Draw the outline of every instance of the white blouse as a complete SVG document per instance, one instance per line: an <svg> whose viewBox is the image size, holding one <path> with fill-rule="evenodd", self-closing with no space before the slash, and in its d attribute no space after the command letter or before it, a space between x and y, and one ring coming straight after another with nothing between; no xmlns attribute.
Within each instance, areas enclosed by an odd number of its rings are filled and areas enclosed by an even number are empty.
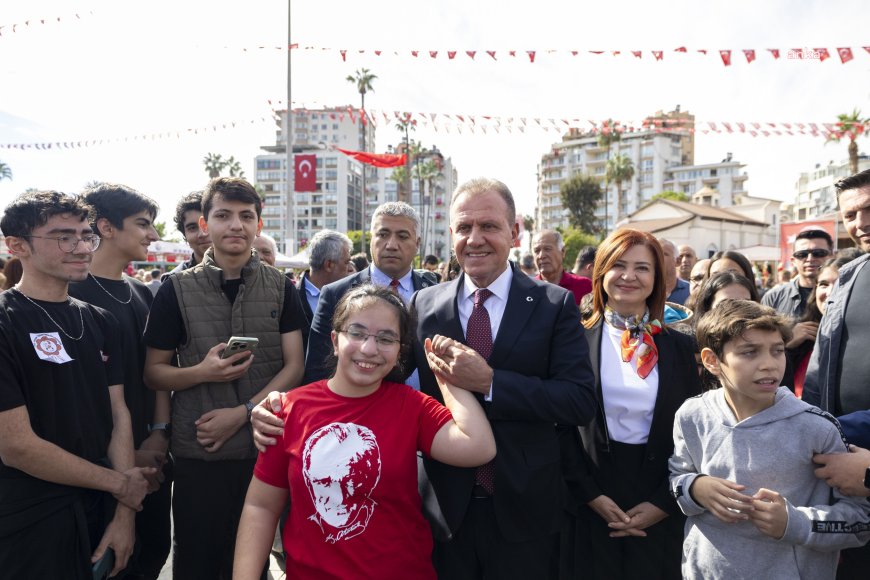
<svg viewBox="0 0 870 580"><path fill-rule="evenodd" d="M621 358L621 341L623 330L615 328L604 321L602 331L600 366L600 378L602 390L604 411L610 438L615 441L630 444L645 444L648 438L659 386L659 377L657 364L644 380L637 373L637 350L630 362L624 363Z"/></svg>

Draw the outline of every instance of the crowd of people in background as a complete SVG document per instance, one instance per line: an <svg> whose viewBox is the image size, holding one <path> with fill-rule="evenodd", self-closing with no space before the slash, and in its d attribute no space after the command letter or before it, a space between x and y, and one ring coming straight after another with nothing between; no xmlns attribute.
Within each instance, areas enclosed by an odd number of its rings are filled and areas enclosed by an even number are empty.
<svg viewBox="0 0 870 580"><path fill-rule="evenodd" d="M156 239L157 203L131 187L105 182L74 196L52 191L24 193L6 207L0 224L12 257L0 266L0 574L8 577L157 579L172 550L173 576L180 579L266 578L269 552L280 555L289 577L310 578L865 578L870 565L870 395L869 312L861 302L870 290L870 172L865 170L836 184L843 226L857 247L838 250L830 234L813 226L799 232L778 275L730 249L700 259L693 247L625 227L571 256L559 230L535 231L527 254L514 254L519 235L514 198L505 183L477 178L458 186L450 203L451 257L420 256L420 216L406 202L384 202L371 216L369 249L358 254L345 233L322 229L308 243L308 268L298 274L275 269L278 247L262 230L260 196L247 180L222 176L178 200L173 221L192 254L172 269L132 270Z"/></svg>

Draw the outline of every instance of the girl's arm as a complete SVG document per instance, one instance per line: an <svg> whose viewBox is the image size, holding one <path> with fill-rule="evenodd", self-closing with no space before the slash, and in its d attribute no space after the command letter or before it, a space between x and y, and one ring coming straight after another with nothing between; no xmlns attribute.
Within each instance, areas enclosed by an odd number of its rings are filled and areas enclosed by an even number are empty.
<svg viewBox="0 0 870 580"><path fill-rule="evenodd" d="M427 337L424 344L425 349L443 397L445 405L450 411L454 419L444 424L434 437L430 452L431 458L446 464L462 467L473 467L482 465L492 460L496 453L496 445L490 424L481 406L471 392L447 382L442 374L437 371L431 359L438 359L433 350L433 341ZM453 340L436 335L435 340L436 347L446 348Z"/></svg>
<svg viewBox="0 0 870 580"><path fill-rule="evenodd" d="M268 557L274 538L280 514L288 500L289 494L288 490L264 483L254 476L249 486L242 512L236 540L233 569L233 579L238 580L259 580Z"/></svg>

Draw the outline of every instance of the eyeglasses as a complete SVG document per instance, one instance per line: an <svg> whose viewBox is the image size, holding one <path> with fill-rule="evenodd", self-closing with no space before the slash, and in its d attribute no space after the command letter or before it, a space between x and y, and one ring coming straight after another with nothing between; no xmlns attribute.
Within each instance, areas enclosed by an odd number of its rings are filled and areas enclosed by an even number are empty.
<svg viewBox="0 0 870 580"><path fill-rule="evenodd" d="M60 250L66 253L74 253L80 243L84 243L86 250L92 252L98 248L101 240L100 236L93 234L87 234L80 238L70 235L63 235L56 237L51 237L30 235L25 237L32 238L55 240Z"/></svg>
<svg viewBox="0 0 870 580"><path fill-rule="evenodd" d="M365 327L356 325L352 325L343 331L353 343L362 344L370 337L374 339L377 345L380 350L385 350L399 344L401 340L393 335L383 332L376 334L367 333Z"/></svg>
<svg viewBox="0 0 870 580"><path fill-rule="evenodd" d="M810 250L802 250L794 252L791 257L802 261L807 259L811 255L815 258L824 258L830 255L832 253L828 250L824 249L814 249Z"/></svg>

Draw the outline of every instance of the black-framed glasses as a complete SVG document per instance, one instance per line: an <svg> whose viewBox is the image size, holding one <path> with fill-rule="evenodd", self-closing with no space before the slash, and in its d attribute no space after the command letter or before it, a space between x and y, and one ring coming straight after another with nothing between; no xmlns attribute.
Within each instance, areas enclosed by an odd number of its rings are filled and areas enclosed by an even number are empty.
<svg viewBox="0 0 870 580"><path fill-rule="evenodd" d="M811 254L812 257L820 259L828 256L832 253L828 250L824 249L813 249L809 250L802 250L794 252L791 257L802 261L807 259Z"/></svg>
<svg viewBox="0 0 870 580"><path fill-rule="evenodd" d="M368 329L360 325L350 325L347 329L340 331L345 333L351 341L358 344L362 344L370 337L374 339L379 349L383 350L391 348L399 344L401 340L392 333L383 332L376 334L367 333Z"/></svg>
<svg viewBox="0 0 870 580"><path fill-rule="evenodd" d="M95 234L86 234L80 238L72 235L62 235L55 237L40 236L30 235L26 237L30 238L47 239L56 241L60 250L66 253L74 253L80 243L84 243L85 248L90 252L94 251L100 246L101 237Z"/></svg>

